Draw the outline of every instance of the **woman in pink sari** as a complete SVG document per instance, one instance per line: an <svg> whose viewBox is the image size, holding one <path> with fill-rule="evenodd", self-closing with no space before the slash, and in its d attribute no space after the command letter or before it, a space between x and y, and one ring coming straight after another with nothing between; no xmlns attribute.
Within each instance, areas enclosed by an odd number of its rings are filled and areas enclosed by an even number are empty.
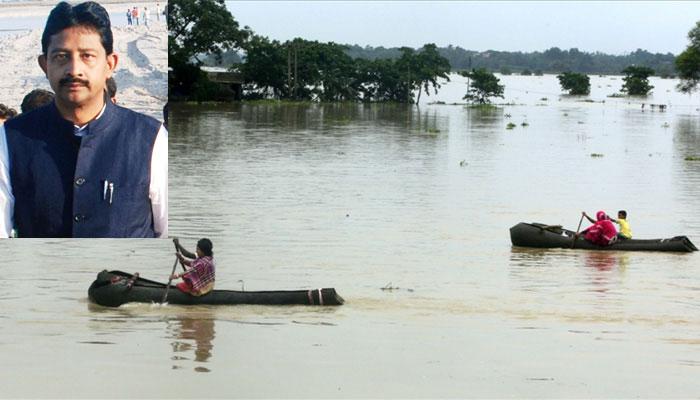
<svg viewBox="0 0 700 400"><path fill-rule="evenodd" d="M585 239L595 244L602 246L607 246L615 242L617 235L617 231L614 225L604 211L598 211L596 214L596 219L595 221L583 211L581 214L594 224L580 233L584 235Z"/></svg>

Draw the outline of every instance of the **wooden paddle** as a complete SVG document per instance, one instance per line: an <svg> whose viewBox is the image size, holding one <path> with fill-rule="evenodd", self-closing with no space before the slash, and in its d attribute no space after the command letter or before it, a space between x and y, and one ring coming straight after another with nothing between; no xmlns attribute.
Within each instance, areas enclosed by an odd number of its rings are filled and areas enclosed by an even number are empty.
<svg viewBox="0 0 700 400"><path fill-rule="evenodd" d="M175 261L170 275L169 278L163 298L160 304L164 304L167 300L168 292L170 288L172 280L172 277L176 269L176 267L178 262L178 258L176 254L176 256ZM178 251L177 242L177 238L174 238L173 241L175 245L176 251Z"/></svg>
<svg viewBox="0 0 700 400"><path fill-rule="evenodd" d="M575 245L575 243L578 237L580 229L584 216L583 212L582 214L577 228L575 235L574 235L571 247L573 249Z"/></svg>

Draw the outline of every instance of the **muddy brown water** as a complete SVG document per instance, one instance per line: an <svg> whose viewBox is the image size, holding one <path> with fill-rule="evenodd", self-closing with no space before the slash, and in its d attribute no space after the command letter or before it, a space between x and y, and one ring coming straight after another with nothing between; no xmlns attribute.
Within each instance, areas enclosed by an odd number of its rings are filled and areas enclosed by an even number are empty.
<svg viewBox="0 0 700 400"><path fill-rule="evenodd" d="M170 241L96 240L1 240L3 288L0 311L3 397L333 397L692 397L698 393L700 365L700 255L692 254L523 249L511 247L507 228L521 221L540 221L575 229L582 211L627 209L635 237L648 238L685 234L700 245L700 162L684 159L700 155L700 100L672 92L674 80L654 80L659 92L644 100L605 98L606 84L620 85L620 79L594 77L593 103L559 95L555 77L510 77L504 106L486 110L426 103L420 106L283 104L173 105L170 142L171 233L191 249L199 236L213 239L220 288L255 290L335 287L348 302L336 308L238 306L226 307L186 307L131 304L111 310L88 303L86 289L100 268L120 269L165 281L174 260ZM463 95L465 83L455 79L436 98L451 104ZM668 104L664 112L649 109L651 103Z"/></svg>

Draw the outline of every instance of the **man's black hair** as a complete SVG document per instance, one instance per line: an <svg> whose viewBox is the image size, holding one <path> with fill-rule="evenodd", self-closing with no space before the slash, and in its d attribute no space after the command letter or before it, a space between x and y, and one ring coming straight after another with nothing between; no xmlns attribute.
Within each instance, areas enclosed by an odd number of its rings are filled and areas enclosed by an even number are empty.
<svg viewBox="0 0 700 400"><path fill-rule="evenodd" d="M28 93L23 99L21 106L21 112L26 113L40 107L52 102L55 96L53 92L42 89L35 89Z"/></svg>
<svg viewBox="0 0 700 400"><path fill-rule="evenodd" d="M197 242L197 246L205 255L206 256L213 256L213 246L212 242L208 239L206 238L202 238Z"/></svg>
<svg viewBox="0 0 700 400"><path fill-rule="evenodd" d="M622 215L623 218L626 218L627 216L627 212L624 210L620 210L619 209L618 214Z"/></svg>
<svg viewBox="0 0 700 400"><path fill-rule="evenodd" d="M42 37L42 51L45 56L52 36L68 28L79 26L88 28L93 30L100 35L102 44L105 50L108 55L113 53L113 38L109 16L106 10L96 2L90 1L78 4L73 6L64 1L59 3L51 12L47 20L45 28Z"/></svg>
<svg viewBox="0 0 700 400"><path fill-rule="evenodd" d="M8 107L5 105L0 103L0 118L6 119L10 119L17 115L17 113L15 109Z"/></svg>

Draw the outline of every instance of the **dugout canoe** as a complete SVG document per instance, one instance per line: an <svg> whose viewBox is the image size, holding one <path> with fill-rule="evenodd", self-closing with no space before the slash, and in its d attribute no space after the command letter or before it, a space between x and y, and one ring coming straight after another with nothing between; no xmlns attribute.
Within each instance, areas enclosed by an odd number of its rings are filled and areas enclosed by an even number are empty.
<svg viewBox="0 0 700 400"><path fill-rule="evenodd" d="M538 223L527 223L521 222L510 228L511 243L515 246L541 248L558 248L600 250L645 251L691 252L698 250L692 242L685 236L678 236L666 239L631 239L619 240L608 246L600 246L587 241L580 236L574 240L575 231L564 229L559 225L549 225Z"/></svg>
<svg viewBox="0 0 700 400"><path fill-rule="evenodd" d="M180 291L172 284L168 292L167 303L183 305L226 305L247 304L270 305L310 305L333 306L344 304L344 299L332 288L300 290L254 291L214 290L203 296L193 296ZM95 280L88 289L88 296L91 301L102 306L116 307L129 302L158 303L162 301L167 285L162 283L141 278L125 272L104 270L98 274Z"/></svg>

